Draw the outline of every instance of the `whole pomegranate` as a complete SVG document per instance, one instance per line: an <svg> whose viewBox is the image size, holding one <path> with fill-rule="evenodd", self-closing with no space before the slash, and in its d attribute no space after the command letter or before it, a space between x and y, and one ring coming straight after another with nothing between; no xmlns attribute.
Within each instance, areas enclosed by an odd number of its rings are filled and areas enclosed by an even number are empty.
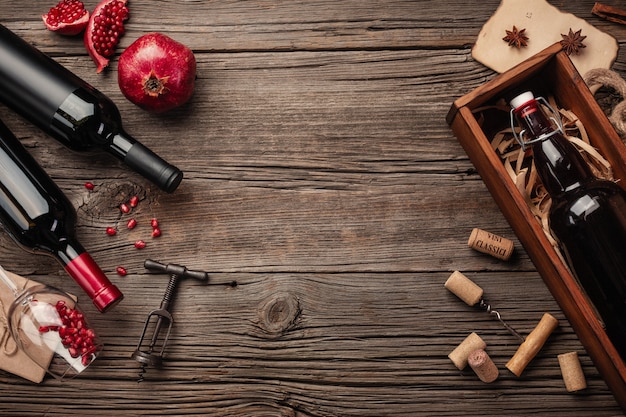
<svg viewBox="0 0 626 417"><path fill-rule="evenodd" d="M187 102L192 95L194 89L196 74L196 62L193 52L186 46L163 34L154 32L144 35L137 39L121 54L118 64L118 83L121 91L129 101L146 110L156 113L161 113L177 107Z"/></svg>
<svg viewBox="0 0 626 417"><path fill-rule="evenodd" d="M88 52L91 57L97 65L97 73L100 73L109 63L109 59L114 55L116 46L118 45L120 38L125 32L124 21L128 19L129 10L126 5L128 0L102 0L96 7L90 17L84 36L84 42Z"/></svg>
<svg viewBox="0 0 626 417"><path fill-rule="evenodd" d="M42 15L42 19L47 29L51 30L63 35L73 36L79 34L84 30L88 23L90 14L85 8L83 3L78 0L62 0L55 6L49 9L48 13Z"/></svg>

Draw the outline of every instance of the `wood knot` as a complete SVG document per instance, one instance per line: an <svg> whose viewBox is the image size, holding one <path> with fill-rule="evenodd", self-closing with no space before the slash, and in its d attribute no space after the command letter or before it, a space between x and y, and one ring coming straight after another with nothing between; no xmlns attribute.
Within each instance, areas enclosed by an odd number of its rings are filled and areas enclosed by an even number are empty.
<svg viewBox="0 0 626 417"><path fill-rule="evenodd" d="M127 203L131 197L136 196L144 204L151 202L151 192L150 188L146 189L142 185L127 181L117 181L114 183L105 182L101 184L97 184L95 190L88 192L88 197L85 204L81 205L81 210L90 216L97 218L102 218L107 216L112 213L119 214L119 207L121 203Z"/></svg>
<svg viewBox="0 0 626 417"><path fill-rule="evenodd" d="M301 314L300 304L298 298L292 294L286 293L279 293L273 295L262 302L259 308L260 327L266 332L273 336L278 336L294 328Z"/></svg>

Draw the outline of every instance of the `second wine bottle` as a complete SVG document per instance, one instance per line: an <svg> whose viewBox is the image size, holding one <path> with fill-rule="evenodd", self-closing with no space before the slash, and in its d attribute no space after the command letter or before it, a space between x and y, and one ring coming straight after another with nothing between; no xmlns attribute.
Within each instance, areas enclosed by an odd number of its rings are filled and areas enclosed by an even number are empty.
<svg viewBox="0 0 626 417"><path fill-rule="evenodd" d="M122 300L123 296L119 289L111 283L93 259L78 241L75 235L76 211L65 195L7 127L0 121L0 222L9 235L25 250L54 257L61 263L66 271L81 287L101 312L106 311Z"/></svg>

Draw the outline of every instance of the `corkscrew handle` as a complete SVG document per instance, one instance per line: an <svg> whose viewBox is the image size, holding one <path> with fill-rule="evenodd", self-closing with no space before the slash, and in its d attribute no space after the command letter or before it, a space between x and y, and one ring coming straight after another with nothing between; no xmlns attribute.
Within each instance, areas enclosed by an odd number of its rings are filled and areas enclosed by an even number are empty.
<svg viewBox="0 0 626 417"><path fill-rule="evenodd" d="M163 264L159 262L149 259L144 262L144 268L157 272L168 273L166 274L175 275L181 278L184 277L188 277L200 280L208 280L209 276L207 272L201 271L195 271L189 270L185 267L181 265L175 264Z"/></svg>

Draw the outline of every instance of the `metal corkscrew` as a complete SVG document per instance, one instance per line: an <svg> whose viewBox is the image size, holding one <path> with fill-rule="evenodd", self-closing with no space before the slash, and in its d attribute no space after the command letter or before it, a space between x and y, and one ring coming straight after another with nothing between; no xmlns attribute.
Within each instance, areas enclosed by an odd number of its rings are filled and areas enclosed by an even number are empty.
<svg viewBox="0 0 626 417"><path fill-rule="evenodd" d="M144 268L154 271L170 274L170 279L159 308L150 312L146 320L140 339L134 352L131 357L142 364L138 382L143 381L143 376L147 366L161 366L165 349L169 339L173 324L173 317L169 310L178 283L181 278L192 278L204 281L208 281L208 273L201 271L192 271L183 266L175 264L162 264L156 261L148 259L144 264ZM149 344L144 348L144 340L150 324L155 320L152 336L149 340ZM160 339L160 332L167 325L167 332L164 338Z"/></svg>
<svg viewBox="0 0 626 417"><path fill-rule="evenodd" d="M505 328L514 336L522 342L526 339L504 321L498 311L492 309L491 305L483 298L483 290L476 284L464 275L458 271L454 271L450 276L444 285L447 289L458 297L470 306L477 306L481 309L495 316Z"/></svg>
<svg viewBox="0 0 626 417"><path fill-rule="evenodd" d="M481 299L478 305L478 307L495 316L498 320L505 328L510 333L524 343L525 338L514 329L506 322L502 318L499 312L495 310L493 310L490 304L489 305L485 299Z"/></svg>

